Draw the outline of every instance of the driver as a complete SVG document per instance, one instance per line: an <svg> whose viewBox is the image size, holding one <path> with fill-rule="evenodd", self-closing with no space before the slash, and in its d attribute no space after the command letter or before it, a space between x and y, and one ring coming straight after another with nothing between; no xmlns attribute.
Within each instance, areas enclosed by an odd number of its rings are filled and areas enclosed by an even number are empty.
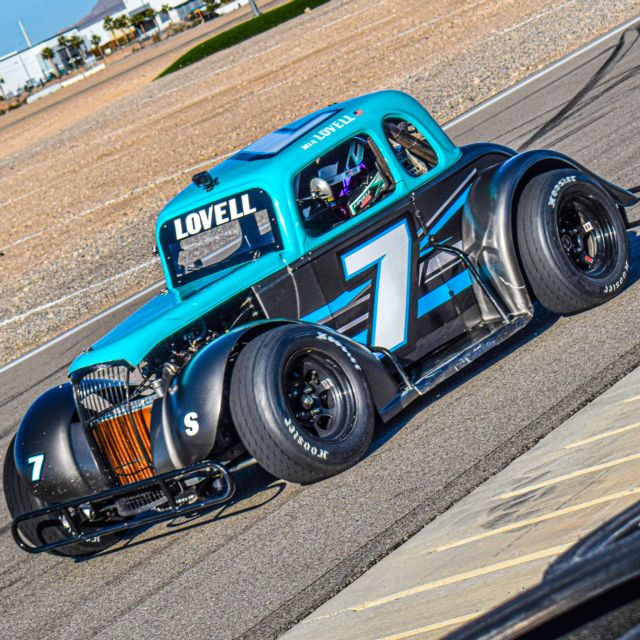
<svg viewBox="0 0 640 640"><path fill-rule="evenodd" d="M297 178L298 185L309 185L309 195L298 199L305 222L305 227L321 233L331 228L338 222L356 216L375 203L387 189L388 185L386 177L377 160L376 153L365 136L355 136L317 159L305 168Z"/></svg>
<svg viewBox="0 0 640 640"><path fill-rule="evenodd" d="M378 194L385 186L385 179L375 165L371 168L365 154L367 147L367 141L360 137L355 137L349 143L347 154L317 168L316 173L317 179L311 181L311 198L318 200L322 200L324 204L328 204L334 217L340 219L345 219L355 216L369 206ZM325 155L316 161L317 165L332 160ZM330 187L331 194L326 193L326 184Z"/></svg>

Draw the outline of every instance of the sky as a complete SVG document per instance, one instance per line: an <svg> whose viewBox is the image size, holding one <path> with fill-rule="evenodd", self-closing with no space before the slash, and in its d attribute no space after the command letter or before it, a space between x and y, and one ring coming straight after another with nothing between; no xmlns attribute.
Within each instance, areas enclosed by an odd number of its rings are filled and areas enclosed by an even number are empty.
<svg viewBox="0 0 640 640"><path fill-rule="evenodd" d="M98 0L0 0L0 57L17 50L23 49L27 46L17 21L21 19L33 44L52 36L57 32L71 25L90 12Z"/></svg>

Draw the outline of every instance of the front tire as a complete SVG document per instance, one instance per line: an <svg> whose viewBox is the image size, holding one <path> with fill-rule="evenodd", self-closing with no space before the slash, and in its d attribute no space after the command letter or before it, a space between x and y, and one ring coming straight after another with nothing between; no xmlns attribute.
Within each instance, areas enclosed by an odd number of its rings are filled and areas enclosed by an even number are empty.
<svg viewBox="0 0 640 640"><path fill-rule="evenodd" d="M275 476L288 481L306 484L318 481L341 472L354 465L366 454L373 437L375 414L368 386L357 362L346 345L332 335L308 325L287 325L267 332L253 339L239 355L232 374L230 392L231 413L240 439L262 467Z"/></svg>
<svg viewBox="0 0 640 640"><path fill-rule="evenodd" d="M517 210L517 242L525 275L534 295L545 308L560 314L573 314L601 304L616 296L623 288L629 273L629 245L624 222L615 202L598 182L585 174L572 169L563 169L542 174L529 181L522 194Z"/></svg>
<svg viewBox="0 0 640 640"><path fill-rule="evenodd" d="M29 489L15 467L14 452L15 435L10 444L5 457L3 473L3 481L6 501L10 513L13 518L28 512L50 506L49 503L35 496ZM27 521L20 525L20 532L34 547L70 538L59 520L51 517L44 516L39 518ZM74 557L93 555L110 547L121 539L121 534L113 534L89 541L83 541L69 544L52 551L55 555Z"/></svg>

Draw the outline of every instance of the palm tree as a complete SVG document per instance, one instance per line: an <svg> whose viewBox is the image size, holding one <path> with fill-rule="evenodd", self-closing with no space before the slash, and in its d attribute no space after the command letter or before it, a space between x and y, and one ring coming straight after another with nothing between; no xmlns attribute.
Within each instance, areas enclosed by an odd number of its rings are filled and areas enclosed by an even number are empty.
<svg viewBox="0 0 640 640"><path fill-rule="evenodd" d="M69 39L69 45L75 49L80 53L84 65L86 65L86 58L82 46L83 42L82 37L81 39L79 35L75 34Z"/></svg>
<svg viewBox="0 0 640 640"><path fill-rule="evenodd" d="M164 14L168 17L171 24L173 23L173 20L171 16L170 12L172 9L171 5L165 4L160 8L159 14L160 13Z"/></svg>
<svg viewBox="0 0 640 640"><path fill-rule="evenodd" d="M136 35L138 32L138 27L142 32L142 36L146 35L146 31L143 23L144 23L145 19L142 13L138 13L140 14L136 14L130 18L130 24L133 25L136 31Z"/></svg>
<svg viewBox="0 0 640 640"><path fill-rule="evenodd" d="M205 3L206 11L209 15L214 13L216 8L220 7L220 2L217 0L205 0L204 5Z"/></svg>
<svg viewBox="0 0 640 640"><path fill-rule="evenodd" d="M115 33L116 26L115 23L115 19L109 15L104 18L103 23L103 27L106 31L110 32L112 36L112 40L114 41L116 46L118 46L118 42Z"/></svg>
<svg viewBox="0 0 640 640"><path fill-rule="evenodd" d="M153 8L149 8L142 13L143 17L147 19L152 20L155 26L159 33L159 27L157 21L157 13Z"/></svg>
<svg viewBox="0 0 640 640"><path fill-rule="evenodd" d="M58 44L64 48L67 55L68 59L71 63L74 69L76 68L75 62L71 55L69 47L70 43L69 39L62 34L58 39Z"/></svg>
<svg viewBox="0 0 640 640"><path fill-rule="evenodd" d="M59 70L55 61L55 53L50 47L46 47L41 51L41 55L44 60L48 61L52 68L56 77L60 76Z"/></svg>
<svg viewBox="0 0 640 640"><path fill-rule="evenodd" d="M123 32L131 26L131 19L127 15L123 14L124 15L117 16L114 20L114 28L122 32L125 38L126 43L129 39L129 35Z"/></svg>
<svg viewBox="0 0 640 640"><path fill-rule="evenodd" d="M91 38L91 43L94 49L97 48L99 52L101 60L102 59L104 58L104 54L100 45L102 38L97 34L93 34Z"/></svg>

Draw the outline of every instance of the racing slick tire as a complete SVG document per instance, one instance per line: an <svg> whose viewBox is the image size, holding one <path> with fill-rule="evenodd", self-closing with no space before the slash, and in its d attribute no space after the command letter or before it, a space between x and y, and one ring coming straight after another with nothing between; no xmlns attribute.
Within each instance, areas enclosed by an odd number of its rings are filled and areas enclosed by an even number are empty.
<svg viewBox="0 0 640 640"><path fill-rule="evenodd" d="M629 245L624 222L616 204L602 186L590 176L572 169L564 169L544 173L532 179L523 190L518 206L516 227L518 248L526 278L534 295L545 308L560 314L573 314L604 303L619 294L627 279L629 271Z"/></svg>
<svg viewBox="0 0 640 640"><path fill-rule="evenodd" d="M15 435L10 444L4 460L3 478L5 497L10 514L14 518L22 514L49 506L49 503L33 495L28 488L16 469L13 453L15 439ZM20 532L29 542L35 546L56 542L69 537L61 523L50 517L44 516L20 524ZM89 541L72 543L51 551L51 553L62 556L75 557L92 555L111 547L123 537L119 534L111 534Z"/></svg>
<svg viewBox="0 0 640 640"><path fill-rule="evenodd" d="M345 344L312 326L288 325L267 332L253 339L240 353L232 373L230 391L230 408L238 434L245 447L263 468L276 477L302 484L309 484L337 474L356 464L366 453L372 441L375 421L375 411L368 386L357 362Z"/></svg>

